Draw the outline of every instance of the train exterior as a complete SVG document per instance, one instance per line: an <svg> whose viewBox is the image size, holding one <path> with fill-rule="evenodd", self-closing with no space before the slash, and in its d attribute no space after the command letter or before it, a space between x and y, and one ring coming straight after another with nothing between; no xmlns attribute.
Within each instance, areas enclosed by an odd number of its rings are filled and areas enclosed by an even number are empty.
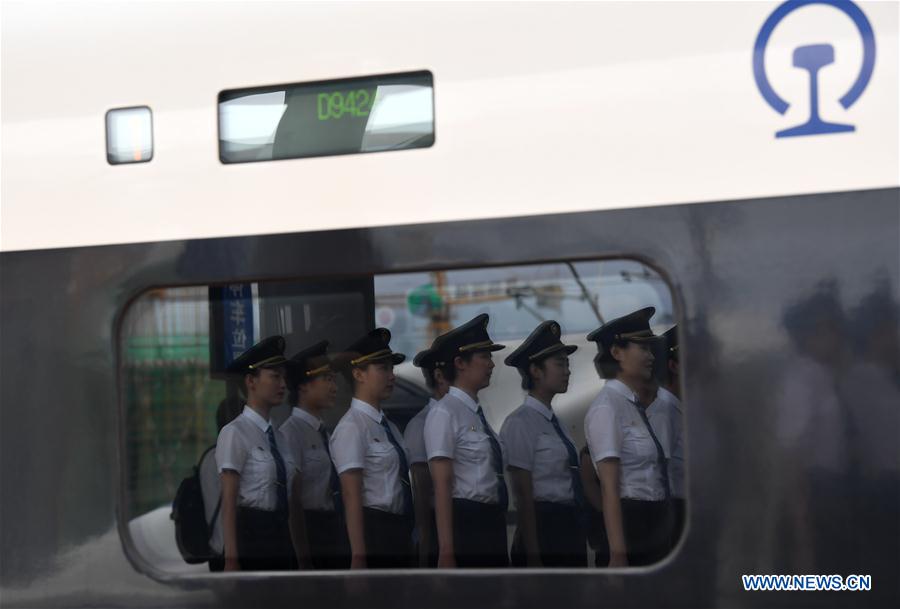
<svg viewBox="0 0 900 609"><path fill-rule="evenodd" d="M795 0L788 2L433 3L83 3L5 2L2 7L2 211L0 267L0 604L5 607L439 607L898 606L899 600L900 389L896 322L900 284L900 151L897 3ZM641 264L665 282L679 329L687 470L687 524L677 548L659 565L627 569L242 573L175 572L162 567L134 537L123 333L130 311L153 289L276 283L353 282L374 322L372 278L389 275L625 259ZM219 107L236 90L276 91L281 83L318 83L405 73L430 82L431 132L405 150L254 162L224 162ZM797 506L794 482L819 475L820 456L831 448L817 426L819 383L793 375L801 356L790 334L801 304L826 307L829 293L846 322L829 328L833 342L860 361L877 342L869 371L841 394L845 410L869 432L843 435L848 466L817 479L824 496L804 496L798 518L828 526L786 527L782 506ZM747 591L742 575L807 574L830 556L872 580L867 591ZM149 108L152 151L134 150L133 163L111 164L106 113L122 108ZM783 402L781 387L799 377L794 403ZM829 499L851 497L837 521ZM793 446L778 445L784 427Z"/></svg>

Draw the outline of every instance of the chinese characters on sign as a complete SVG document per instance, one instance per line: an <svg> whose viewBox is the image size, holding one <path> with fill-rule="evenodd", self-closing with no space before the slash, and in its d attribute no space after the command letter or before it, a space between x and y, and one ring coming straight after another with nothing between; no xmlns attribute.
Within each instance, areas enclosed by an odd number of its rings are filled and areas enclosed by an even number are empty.
<svg viewBox="0 0 900 609"><path fill-rule="evenodd" d="M224 331L222 335L224 343L224 367L229 364L244 351L255 343L251 284L232 284L224 287L222 297L224 308Z"/></svg>

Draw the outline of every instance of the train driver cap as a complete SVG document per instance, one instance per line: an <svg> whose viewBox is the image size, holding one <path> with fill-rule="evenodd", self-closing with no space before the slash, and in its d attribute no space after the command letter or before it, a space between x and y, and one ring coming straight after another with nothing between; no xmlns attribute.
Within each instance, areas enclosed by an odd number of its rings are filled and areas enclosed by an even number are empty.
<svg viewBox="0 0 900 609"><path fill-rule="evenodd" d="M239 356L226 368L226 372L233 374L245 374L258 369L283 366L287 360L284 356L285 340L282 336L275 335L262 340L245 351Z"/></svg>
<svg viewBox="0 0 900 609"><path fill-rule="evenodd" d="M435 338L430 347L416 354L413 360L413 365L420 368L433 369L443 364L442 360L442 350L447 334L443 334Z"/></svg>
<svg viewBox="0 0 900 609"><path fill-rule="evenodd" d="M447 332L436 339L438 356L434 356L445 361L452 361L454 357L480 351L496 351L504 349L505 345L494 343L488 334L487 329L489 321L489 315L483 313L464 324Z"/></svg>
<svg viewBox="0 0 900 609"><path fill-rule="evenodd" d="M289 381L294 385L301 383L305 380L323 374L332 370L331 362L327 355L327 348L329 343L326 339L312 345L295 354L284 363Z"/></svg>
<svg viewBox="0 0 900 609"><path fill-rule="evenodd" d="M337 369L345 369L370 363L388 361L393 365L399 364L405 360L405 355L393 352L389 345L391 334L387 328L376 328L355 341L334 359L333 366Z"/></svg>
<svg viewBox="0 0 900 609"><path fill-rule="evenodd" d="M561 328L558 322L551 320L543 322L527 337L524 342L505 359L506 365L518 368L524 368L533 362L538 362L562 351L568 356L578 348L574 345L565 345L561 340Z"/></svg>
<svg viewBox="0 0 900 609"><path fill-rule="evenodd" d="M596 342L601 352L608 349L616 342L651 342L659 339L650 328L649 321L655 312L655 307L647 307L612 320L587 335L587 340Z"/></svg>
<svg viewBox="0 0 900 609"><path fill-rule="evenodd" d="M666 354L668 358L678 361L679 357L679 348L677 326L673 326L660 336L666 341Z"/></svg>

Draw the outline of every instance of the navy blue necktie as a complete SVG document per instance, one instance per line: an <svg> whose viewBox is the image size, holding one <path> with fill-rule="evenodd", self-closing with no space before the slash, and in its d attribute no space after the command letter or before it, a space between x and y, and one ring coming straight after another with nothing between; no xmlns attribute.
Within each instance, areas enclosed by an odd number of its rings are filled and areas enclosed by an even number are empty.
<svg viewBox="0 0 900 609"><path fill-rule="evenodd" d="M584 505L584 494L580 476L578 455L574 446L569 440L564 433L555 414L550 418L553 427L567 449L569 462L569 469L572 480L575 503L578 507Z"/></svg>
<svg viewBox="0 0 900 609"><path fill-rule="evenodd" d="M326 452L329 456L330 470L330 477L329 484L334 505L334 508L337 513L341 513L343 507L341 495L341 489L339 477L331 457L329 439L328 435L325 429L324 425L320 424L319 430Z"/></svg>
<svg viewBox="0 0 900 609"><path fill-rule="evenodd" d="M503 473L503 463L502 450L499 442L488 424L482 408L478 406L477 413L481 420L485 431L490 441L492 452L492 461L496 475L498 479L498 503L505 512L508 508L508 491Z"/></svg>
<svg viewBox="0 0 900 609"><path fill-rule="evenodd" d="M668 472L668 462L661 444L653 430L646 412L647 406L636 400L634 403L638 412L642 419L656 447L658 459L657 459L661 472L661 481L664 491L666 501L670 500L670 486Z"/></svg>
<svg viewBox="0 0 900 609"><path fill-rule="evenodd" d="M382 413L381 424L386 432L387 438L393 446L397 453L399 458L399 473L401 485L403 493L403 511L404 515L411 515L413 512L413 501L410 481L409 476L409 468L405 452L399 444L393 434L386 418Z"/></svg>
<svg viewBox="0 0 900 609"><path fill-rule="evenodd" d="M277 498L277 511L282 512L286 512L288 508L286 470L285 464L277 446L273 429L270 424L266 431L270 449L276 466Z"/></svg>

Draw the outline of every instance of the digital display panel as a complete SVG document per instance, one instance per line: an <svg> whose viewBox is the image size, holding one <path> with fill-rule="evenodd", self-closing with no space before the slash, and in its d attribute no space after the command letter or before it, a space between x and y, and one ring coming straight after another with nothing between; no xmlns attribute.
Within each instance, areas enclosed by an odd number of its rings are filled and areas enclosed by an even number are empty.
<svg viewBox="0 0 900 609"><path fill-rule="evenodd" d="M219 152L222 163L235 163L374 152L428 147L434 144L433 76L429 71L230 90L221 92L218 99Z"/></svg>

